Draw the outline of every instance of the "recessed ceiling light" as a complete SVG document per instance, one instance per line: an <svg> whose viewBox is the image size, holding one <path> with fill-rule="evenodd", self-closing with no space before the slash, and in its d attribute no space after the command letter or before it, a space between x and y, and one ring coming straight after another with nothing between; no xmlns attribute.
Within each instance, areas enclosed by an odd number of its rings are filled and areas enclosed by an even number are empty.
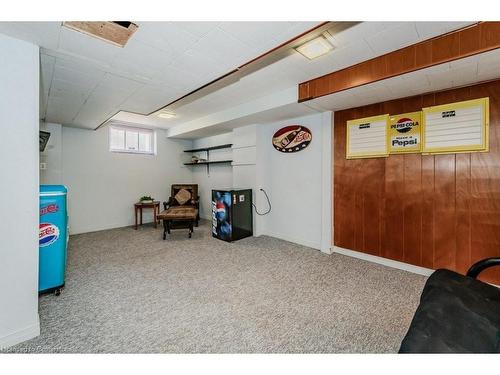
<svg viewBox="0 0 500 375"><path fill-rule="evenodd" d="M328 40L324 36L320 36L307 42L298 47L294 49L301 54L309 59L314 59L323 55L331 51L333 48L332 44L328 42Z"/></svg>
<svg viewBox="0 0 500 375"><path fill-rule="evenodd" d="M172 112L160 112L156 115L159 117L164 119L168 119L175 118L176 116L176 114Z"/></svg>

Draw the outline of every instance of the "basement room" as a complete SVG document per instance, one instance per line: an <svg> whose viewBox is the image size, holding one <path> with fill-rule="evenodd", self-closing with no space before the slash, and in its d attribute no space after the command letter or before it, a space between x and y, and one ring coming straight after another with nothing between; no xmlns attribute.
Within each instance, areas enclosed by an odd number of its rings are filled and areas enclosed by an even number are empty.
<svg viewBox="0 0 500 375"><path fill-rule="evenodd" d="M233 14L159 19L132 13L121 22L122 13L100 13L96 4L90 17L58 13L22 19L8 16L0 22L0 100L2 175L0 202L0 284L3 296L0 311L0 362L19 353L70 354L317 354L500 353L500 22L475 15L440 21L419 17L412 21L397 13L389 20L380 13L375 20L354 10L338 19L333 8L316 18L295 19L294 14L243 20Z"/></svg>

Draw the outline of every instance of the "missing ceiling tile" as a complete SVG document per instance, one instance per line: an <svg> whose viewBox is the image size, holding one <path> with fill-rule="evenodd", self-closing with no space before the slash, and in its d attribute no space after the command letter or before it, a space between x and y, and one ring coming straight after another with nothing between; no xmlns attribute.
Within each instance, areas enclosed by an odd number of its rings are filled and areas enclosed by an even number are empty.
<svg viewBox="0 0 500 375"><path fill-rule="evenodd" d="M113 44L123 48L130 38L138 28L138 26L132 22L128 21L65 21L62 25L66 27Z"/></svg>

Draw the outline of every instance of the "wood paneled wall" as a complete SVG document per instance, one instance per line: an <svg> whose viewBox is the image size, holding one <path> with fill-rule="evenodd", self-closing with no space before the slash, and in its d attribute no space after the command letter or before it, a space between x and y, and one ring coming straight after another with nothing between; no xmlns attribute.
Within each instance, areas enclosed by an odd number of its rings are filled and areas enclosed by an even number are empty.
<svg viewBox="0 0 500 375"><path fill-rule="evenodd" d="M433 269L448 268L464 274L472 263L485 257L500 256L500 80L473 86L406 98L334 112L334 244L341 247ZM490 97L490 151L485 153L471 153L440 155L423 155L419 154L393 155L383 158L347 160L345 156L346 146L346 121L353 119L387 113L394 114L417 111L424 107L478 98ZM482 279L500 285L500 268L483 271Z"/></svg>

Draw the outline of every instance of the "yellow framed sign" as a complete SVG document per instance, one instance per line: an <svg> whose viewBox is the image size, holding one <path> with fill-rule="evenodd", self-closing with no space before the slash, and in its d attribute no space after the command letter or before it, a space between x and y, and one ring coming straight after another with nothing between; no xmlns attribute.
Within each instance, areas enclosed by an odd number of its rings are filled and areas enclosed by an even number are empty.
<svg viewBox="0 0 500 375"><path fill-rule="evenodd" d="M423 108L422 129L422 152L427 153L450 153L480 151L489 151L489 98L478 99L431 107Z"/></svg>
<svg viewBox="0 0 500 375"><path fill-rule="evenodd" d="M419 153L421 150L421 125L422 111L414 112L390 116L389 121L388 139L389 151L390 154L395 153Z"/></svg>
<svg viewBox="0 0 500 375"><path fill-rule="evenodd" d="M389 114L383 115L359 119L347 121L347 127L346 136L347 140L346 145L346 159L376 157L388 157L387 130L388 128Z"/></svg>

